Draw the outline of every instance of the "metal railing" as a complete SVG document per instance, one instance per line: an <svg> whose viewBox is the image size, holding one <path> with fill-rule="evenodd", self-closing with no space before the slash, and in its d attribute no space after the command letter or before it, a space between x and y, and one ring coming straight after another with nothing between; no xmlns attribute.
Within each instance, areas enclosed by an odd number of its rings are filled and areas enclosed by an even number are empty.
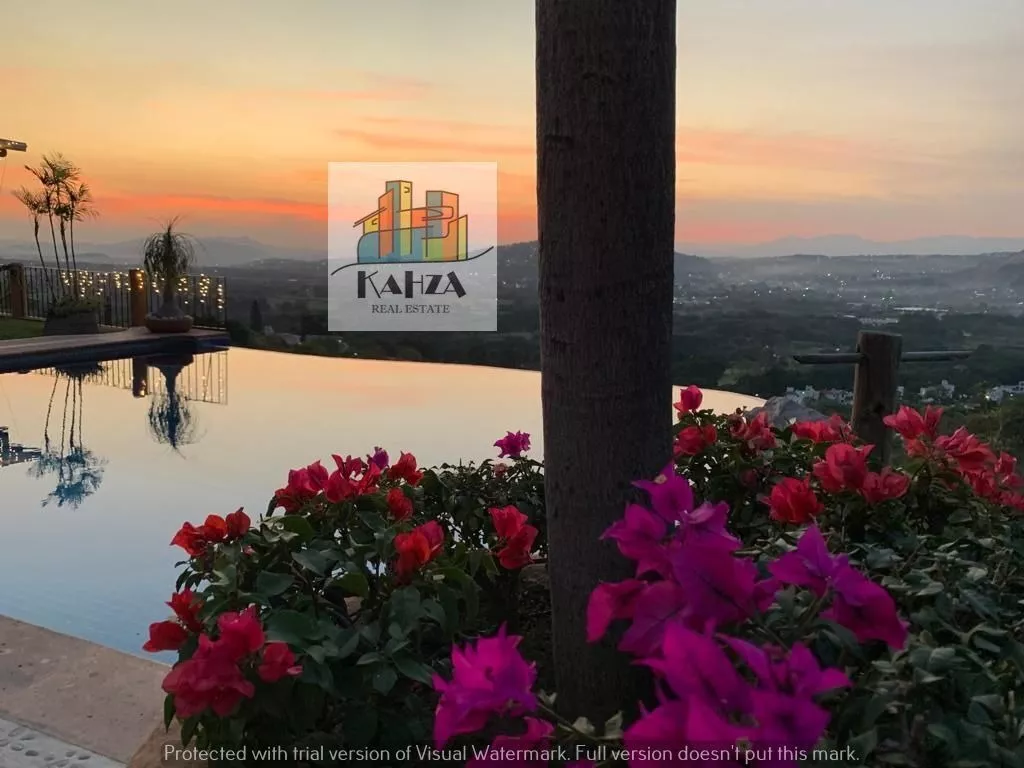
<svg viewBox="0 0 1024 768"><path fill-rule="evenodd" d="M130 271L65 270L49 267L24 265L22 269L25 307L25 318L45 320L55 298L73 294L76 284L80 296L99 301L100 324L115 327L132 327L132 290L144 290L148 293L144 302L150 312L160 309L162 282L142 280L133 284ZM200 274L181 277L178 290L178 300L183 310L194 317L196 327L222 329L226 324L226 282L224 278ZM13 315L10 272L0 270L0 315Z"/></svg>

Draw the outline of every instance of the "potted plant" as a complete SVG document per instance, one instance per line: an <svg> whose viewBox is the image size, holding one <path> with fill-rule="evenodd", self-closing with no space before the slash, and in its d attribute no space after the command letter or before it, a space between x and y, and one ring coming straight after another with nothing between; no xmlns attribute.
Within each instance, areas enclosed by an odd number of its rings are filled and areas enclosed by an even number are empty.
<svg viewBox="0 0 1024 768"><path fill-rule="evenodd" d="M192 330L193 318L183 312L177 301L178 286L180 279L188 273L195 261L195 244L192 238L175 230L176 219L169 222L163 230L150 236L144 243L144 268L150 280L157 280L161 285L162 304L158 310L147 315L145 321L146 326L152 333L184 333Z"/></svg>

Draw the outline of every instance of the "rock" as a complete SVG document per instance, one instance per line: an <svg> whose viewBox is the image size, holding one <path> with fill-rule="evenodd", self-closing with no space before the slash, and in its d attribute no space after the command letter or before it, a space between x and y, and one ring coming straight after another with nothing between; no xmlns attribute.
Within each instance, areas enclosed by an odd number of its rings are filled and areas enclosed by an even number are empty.
<svg viewBox="0 0 1024 768"><path fill-rule="evenodd" d="M127 768L208 768L208 762L204 760L190 759L196 757L182 747L180 736L180 724L173 722L170 731L166 730L162 723L158 723L148 738L139 748L128 763Z"/></svg>
<svg viewBox="0 0 1024 768"><path fill-rule="evenodd" d="M519 577L521 585L526 589L549 589L549 579L546 567L546 563L534 563L523 567Z"/></svg>
<svg viewBox="0 0 1024 768"><path fill-rule="evenodd" d="M764 405L747 411L744 415L748 420L754 418L761 412L765 412L770 424L779 429L783 429L795 421L801 422L808 421L827 421L828 417L815 410L806 407L790 399L783 397L774 397L767 400Z"/></svg>

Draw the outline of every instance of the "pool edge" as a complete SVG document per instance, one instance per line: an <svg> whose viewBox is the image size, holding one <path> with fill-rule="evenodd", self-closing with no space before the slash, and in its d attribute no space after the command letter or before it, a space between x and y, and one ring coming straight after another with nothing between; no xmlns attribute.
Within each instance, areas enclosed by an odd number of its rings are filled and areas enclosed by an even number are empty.
<svg viewBox="0 0 1024 768"><path fill-rule="evenodd" d="M163 700L160 684L167 671L167 666L11 618L0 614L0 717L80 748L126 765L161 720Z"/></svg>

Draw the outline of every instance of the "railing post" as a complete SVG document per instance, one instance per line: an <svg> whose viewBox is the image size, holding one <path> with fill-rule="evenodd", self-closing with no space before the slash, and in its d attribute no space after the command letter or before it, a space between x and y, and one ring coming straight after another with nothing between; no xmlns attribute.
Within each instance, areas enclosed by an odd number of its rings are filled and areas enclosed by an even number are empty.
<svg viewBox="0 0 1024 768"><path fill-rule="evenodd" d="M129 274L130 306L130 327L137 327L144 326L146 316L148 312L148 292L147 279L144 270L138 269L130 269Z"/></svg>
<svg viewBox="0 0 1024 768"><path fill-rule="evenodd" d="M147 396L148 370L149 367L146 358L132 358L132 392L134 397L141 398Z"/></svg>
<svg viewBox="0 0 1024 768"><path fill-rule="evenodd" d="M11 317L15 319L25 319L28 314L28 294L24 267L20 264L12 264L8 266L9 278L8 286Z"/></svg>
<svg viewBox="0 0 1024 768"><path fill-rule="evenodd" d="M902 338L895 334L862 331L858 335L857 350L862 356L855 369L853 406L851 421L855 432L862 440L875 446L872 456L877 464L887 465L891 454L891 441L889 431L883 421L884 417L894 412L897 388L897 376L902 353Z"/></svg>

